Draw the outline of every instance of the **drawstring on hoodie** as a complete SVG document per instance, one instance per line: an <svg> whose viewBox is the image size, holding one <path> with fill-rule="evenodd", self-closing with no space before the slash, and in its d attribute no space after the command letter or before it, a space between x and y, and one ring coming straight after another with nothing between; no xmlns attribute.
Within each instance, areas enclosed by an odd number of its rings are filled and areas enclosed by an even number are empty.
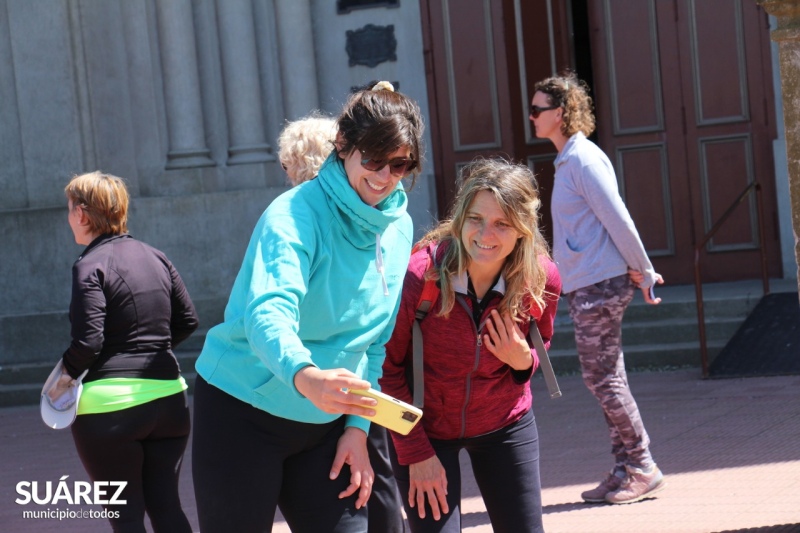
<svg viewBox="0 0 800 533"><path fill-rule="evenodd" d="M389 296L389 292L388 287L384 273L384 266L380 240L380 234L376 232L376 268L381 277L383 288L384 296Z"/></svg>

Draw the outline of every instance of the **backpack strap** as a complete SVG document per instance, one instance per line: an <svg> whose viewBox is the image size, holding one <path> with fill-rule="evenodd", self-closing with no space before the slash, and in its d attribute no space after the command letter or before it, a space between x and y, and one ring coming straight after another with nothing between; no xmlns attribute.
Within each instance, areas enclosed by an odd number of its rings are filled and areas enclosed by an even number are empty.
<svg viewBox="0 0 800 533"><path fill-rule="evenodd" d="M439 296L440 290L435 280L426 279L415 312L415 319L412 325L412 347L413 351L412 370L413 405L421 409L424 407L424 381L423 358L423 339L420 325ZM438 243L427 256L427 263L424 276L435 266L434 258L438 248Z"/></svg>
<svg viewBox="0 0 800 533"><path fill-rule="evenodd" d="M555 374L536 321L531 317L528 335L529 342L532 343L536 351L539 356L540 364L549 394L552 399L558 398L562 396Z"/></svg>

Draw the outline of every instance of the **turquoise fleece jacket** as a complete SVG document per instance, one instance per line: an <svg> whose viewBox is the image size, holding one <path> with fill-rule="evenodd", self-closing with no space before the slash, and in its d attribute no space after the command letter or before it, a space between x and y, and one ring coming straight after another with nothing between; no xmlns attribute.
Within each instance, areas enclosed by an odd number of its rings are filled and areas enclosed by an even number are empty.
<svg viewBox="0 0 800 533"><path fill-rule="evenodd" d="M225 311L224 322L210 329L195 369L209 383L240 400L279 417L307 423L326 423L342 415L324 413L299 393L294 385L295 373L311 364L321 369L346 368L377 387L385 354L384 346L391 335L397 313L401 288L410 255L413 235L412 222L406 211L407 198L401 184L375 208L364 203L349 183L340 159L333 153L324 164L317 178L282 194L270 204L255 227ZM349 415L346 424L368 431L369 420ZM383 274L378 270L383 261Z"/></svg>

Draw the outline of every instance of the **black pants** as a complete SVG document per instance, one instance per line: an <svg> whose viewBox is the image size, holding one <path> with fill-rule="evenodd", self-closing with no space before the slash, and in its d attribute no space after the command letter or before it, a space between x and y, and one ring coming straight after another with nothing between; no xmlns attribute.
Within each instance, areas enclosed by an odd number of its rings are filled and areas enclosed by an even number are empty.
<svg viewBox="0 0 800 533"><path fill-rule="evenodd" d="M446 472L448 484L447 500L450 513L442 515L439 521L434 520L430 505L426 502L426 519L419 519L418 508L410 508L408 504L409 478L409 466L398 465L395 451L391 448L392 462L412 533L459 533L462 528L460 507L461 503L461 479L459 455L460 450L466 450L470 458L475 479L485 504L493 530L497 533L543 533L539 465L539 450L538 435L534 415L530 410L517 422L489 434L470 438L450 440L430 440L433 447Z"/></svg>
<svg viewBox="0 0 800 533"><path fill-rule="evenodd" d="M367 531L367 513L365 508L355 509L357 493L340 500L338 494L348 487L350 479L350 468L346 465L335 480L328 479L338 442L344 430L344 416L328 424L308 424L280 418L242 402L208 383L199 376L196 380L194 397L193 478L201 531L205 533L257 533L271 531L277 505L294 533L310 532L362 533Z"/></svg>
<svg viewBox="0 0 800 533"><path fill-rule="evenodd" d="M369 530L370 533L402 533L407 531L401 512L402 503L396 482L393 473L389 453L389 439L387 430L381 426L373 423L370 427L368 446L370 461L375 476L371 495L367 505Z"/></svg>
<svg viewBox="0 0 800 533"><path fill-rule="evenodd" d="M178 484L181 464L190 429L190 418L186 393L182 392L130 408L108 413L80 415L71 427L73 438L80 458L92 481L126 481L127 485L120 498L128 501L123 505L105 505L106 510L119 512L119 518L110 518L114 532L145 533L144 516L147 512L156 533L191 533L191 527L181 507ZM113 496L114 488L107 496Z"/></svg>

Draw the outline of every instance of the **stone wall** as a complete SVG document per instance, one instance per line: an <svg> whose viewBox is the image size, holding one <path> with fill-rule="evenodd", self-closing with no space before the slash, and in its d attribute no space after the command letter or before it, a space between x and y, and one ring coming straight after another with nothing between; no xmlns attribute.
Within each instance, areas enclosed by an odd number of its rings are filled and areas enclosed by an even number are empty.
<svg viewBox="0 0 800 533"><path fill-rule="evenodd" d="M202 329L219 322L254 223L269 202L286 189L285 177L274 156L275 139L287 118L295 118L317 108L335 115L351 87L382 78L400 82L400 89L419 101L427 113L418 1L403 0L399 8L373 8L337 15L334 0L0 0L0 235L4 236L0 275L0 366L54 361L69 342L70 267L83 248L73 243L62 189L72 175L97 169L124 177L133 196L129 224L130 234L163 250L177 266L199 310ZM373 67L349 66L345 31L366 25L394 26L397 48L396 58ZM419 234L436 215L431 162L411 198L411 211Z"/></svg>

